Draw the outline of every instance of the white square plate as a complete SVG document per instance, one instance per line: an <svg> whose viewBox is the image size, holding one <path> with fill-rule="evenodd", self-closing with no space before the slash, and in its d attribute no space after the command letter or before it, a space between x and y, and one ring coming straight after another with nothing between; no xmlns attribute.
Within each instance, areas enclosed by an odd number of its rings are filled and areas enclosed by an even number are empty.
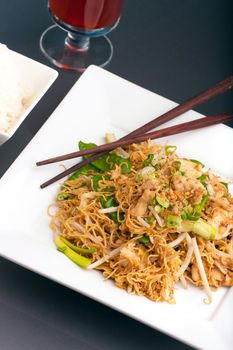
<svg viewBox="0 0 233 350"><path fill-rule="evenodd" d="M101 273L96 271L86 271L76 266L55 248L46 211L49 203L54 200L59 184L57 183L43 190L39 189L40 184L64 169L58 163L39 168L35 166L36 161L75 150L79 140L102 143L105 132L115 132L118 137L143 124L175 106L174 102L133 84L102 69L91 65L81 77L37 134L5 174L0 182L0 210L1 214L0 229L0 255L30 269L111 307L154 328L158 329L195 347L209 350L219 349L232 350L233 338L232 326L233 322L233 289L220 288L214 295L212 305L203 304L204 292L191 286L186 291L178 284L175 294L177 305L153 302L143 297L133 296L118 288L110 281L104 281ZM178 146L178 154L198 159L215 171L226 176L233 176L233 129L223 125L219 125L159 140ZM171 124L202 117L198 113L191 111L174 120ZM75 160L66 161L66 167L75 164Z"/></svg>
<svg viewBox="0 0 233 350"><path fill-rule="evenodd" d="M25 83L30 89L32 96L30 97L30 101L26 107L12 127L10 128L9 132L0 131L0 145L12 137L12 136L31 111L43 96L58 76L58 72L51 68L27 57L14 51L10 50L14 64L19 72L22 79L22 83Z"/></svg>

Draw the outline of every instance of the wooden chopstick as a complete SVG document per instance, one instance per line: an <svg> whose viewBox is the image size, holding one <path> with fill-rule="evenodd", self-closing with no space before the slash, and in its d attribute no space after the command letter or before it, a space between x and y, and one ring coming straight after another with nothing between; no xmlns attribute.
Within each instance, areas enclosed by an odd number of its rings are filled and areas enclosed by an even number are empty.
<svg viewBox="0 0 233 350"><path fill-rule="evenodd" d="M103 144L93 148L74 152L55 157L37 162L36 165L40 166L71 159L83 156L97 153L102 152L108 152L120 147L126 146L135 143L141 142L146 140L159 138L181 133L196 129L203 128L208 126L225 122L233 120L233 113L225 113L220 115L210 116L206 117L176 125L140 135L134 137L129 139L121 139L107 144Z"/></svg>
<svg viewBox="0 0 233 350"><path fill-rule="evenodd" d="M146 133L148 131L188 111L189 110L194 108L211 99L216 96L221 94L226 91L231 89L233 86L233 75L220 82L188 100L177 106L159 117L158 117L133 131L122 138L120 140L132 139L135 136ZM55 176L49 180L43 183L40 187L44 188L57 181L96 159L97 159L107 153L105 152L99 152L84 160Z"/></svg>
<svg viewBox="0 0 233 350"><path fill-rule="evenodd" d="M101 155L106 153L100 152L99 147L101 147L102 151L109 151L117 147L122 146L128 145L137 142L141 142L149 139L153 139L161 137L168 136L188 131L193 130L228 121L233 120L233 113L228 113L220 115L206 117L195 120L170 127L158 130L147 134L139 135L134 138L127 139L123 140L119 140L110 144L102 145L88 150L84 152L82 150L82 154L87 154L91 151L92 152L98 149L99 153L94 154L98 157L101 153ZM44 188L65 176L66 176L77 170L77 165L74 166L64 171L41 185L41 188ZM81 162L83 166L90 163L90 157ZM74 152L75 154L80 152Z"/></svg>

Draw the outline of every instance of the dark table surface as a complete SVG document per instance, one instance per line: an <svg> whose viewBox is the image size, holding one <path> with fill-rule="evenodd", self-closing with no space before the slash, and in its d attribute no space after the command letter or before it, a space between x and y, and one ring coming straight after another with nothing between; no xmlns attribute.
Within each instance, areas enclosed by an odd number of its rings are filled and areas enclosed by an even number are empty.
<svg viewBox="0 0 233 350"><path fill-rule="evenodd" d="M233 5L232 0L144 0L126 0L121 21L118 27L109 35L114 45L114 57L106 69L144 87L178 102L182 101L233 73L233 23L232 19ZM0 257L0 350L50 349L48 350L79 349L84 350L99 349L103 350L126 349L150 349L187 350L192 348L186 345L66 288L5 260ZM46 0L33 1L29 0L0 0L0 42L5 43L12 49L45 64L50 65L40 52L38 43L42 31L51 24L46 5ZM78 73L59 71L59 77L21 126L15 135L6 143L0 147L0 177L4 173L33 137L79 77ZM199 112L211 114L233 110L233 98L232 91L198 108Z"/></svg>

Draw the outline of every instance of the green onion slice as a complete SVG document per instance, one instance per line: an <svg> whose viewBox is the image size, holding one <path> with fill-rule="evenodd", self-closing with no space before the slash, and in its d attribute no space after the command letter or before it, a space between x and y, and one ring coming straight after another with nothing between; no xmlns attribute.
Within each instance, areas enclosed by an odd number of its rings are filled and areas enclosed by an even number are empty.
<svg viewBox="0 0 233 350"><path fill-rule="evenodd" d="M143 244L149 244L150 243L150 239L149 236L146 235L142 236L142 237L138 239L138 243L139 242Z"/></svg>
<svg viewBox="0 0 233 350"><path fill-rule="evenodd" d="M142 167L145 167L151 165L152 160L153 162L154 156L153 154L150 154L148 155L146 160L142 162Z"/></svg>
<svg viewBox="0 0 233 350"><path fill-rule="evenodd" d="M92 254L96 252L96 249L93 249L81 248L73 244L62 236L60 235L59 234L60 239L69 247L73 250L80 253L85 254Z"/></svg>
<svg viewBox="0 0 233 350"><path fill-rule="evenodd" d="M204 166L204 164L199 161L194 159L190 159L190 161L197 164L202 166L203 168Z"/></svg>
<svg viewBox="0 0 233 350"><path fill-rule="evenodd" d="M166 155L168 155L175 152L177 148L177 146L176 146L169 145L165 146L165 151Z"/></svg>
<svg viewBox="0 0 233 350"><path fill-rule="evenodd" d="M179 216L172 215L168 215L165 221L167 227L176 227L180 226L180 225L182 221L181 217Z"/></svg>
<svg viewBox="0 0 233 350"><path fill-rule="evenodd" d="M91 259L89 259L79 254L72 250L69 246L65 244L59 235L57 235L54 240L58 250L63 253L72 261L76 264L81 267L86 268L91 264Z"/></svg>
<svg viewBox="0 0 233 350"><path fill-rule="evenodd" d="M57 200L61 201L69 199L71 196L69 193L65 192L59 192L57 196Z"/></svg>
<svg viewBox="0 0 233 350"><path fill-rule="evenodd" d="M164 209L165 207L165 209L169 207L170 203L168 199L163 198L157 195L156 198L157 201L159 205L161 205Z"/></svg>
<svg viewBox="0 0 233 350"><path fill-rule="evenodd" d="M172 165L176 170L180 170L181 164L181 162L176 160L177 161L173 161L172 164Z"/></svg>

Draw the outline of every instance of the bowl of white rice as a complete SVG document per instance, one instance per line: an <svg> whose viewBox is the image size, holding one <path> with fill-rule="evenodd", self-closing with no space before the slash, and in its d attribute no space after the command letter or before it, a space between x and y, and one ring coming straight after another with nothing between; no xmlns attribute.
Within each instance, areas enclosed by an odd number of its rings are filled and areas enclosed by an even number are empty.
<svg viewBox="0 0 233 350"><path fill-rule="evenodd" d="M23 121L52 84L58 75L57 71L9 49L4 44L0 44L0 145L9 139L15 132Z"/></svg>

